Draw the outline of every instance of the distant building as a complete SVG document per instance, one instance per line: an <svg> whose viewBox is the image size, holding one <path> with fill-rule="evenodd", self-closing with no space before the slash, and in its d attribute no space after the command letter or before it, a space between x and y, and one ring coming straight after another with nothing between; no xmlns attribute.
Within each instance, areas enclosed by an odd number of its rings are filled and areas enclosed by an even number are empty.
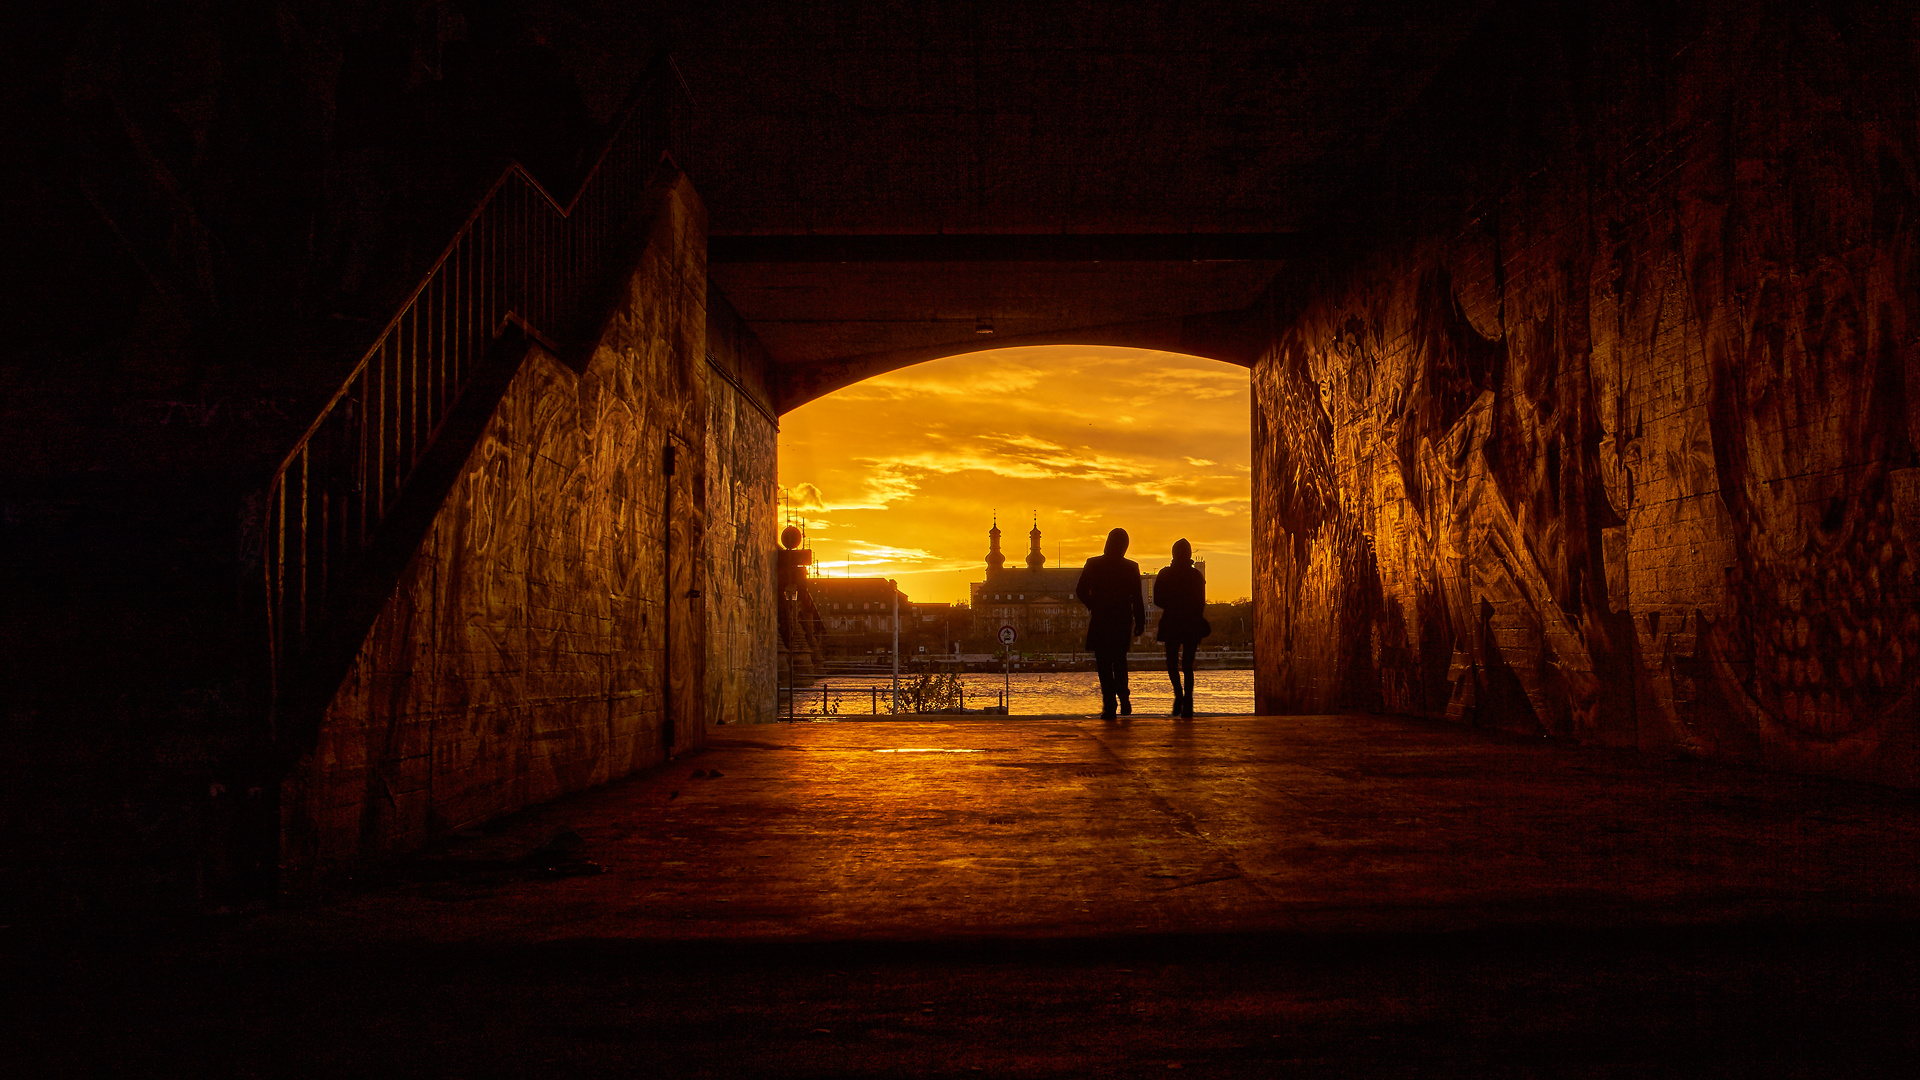
<svg viewBox="0 0 1920 1080"><path fill-rule="evenodd" d="M1016 649L1023 651L1078 651L1082 649L1089 615L1074 593L1083 567L1046 568L1041 546L1041 532L1036 521L1030 533L1030 549L1023 567L1008 568L1000 547L1001 531L995 521L989 532L990 548L986 558L986 580L970 585L975 640L996 643L1000 626L1013 625L1018 635ZM1142 573L1143 598L1147 606L1147 628L1135 644L1152 643L1161 610L1152 604L1152 588L1158 571ZM1196 561L1196 565L1205 577L1205 561Z"/></svg>
<svg viewBox="0 0 1920 1080"><path fill-rule="evenodd" d="M816 576L807 581L822 626L821 645L828 659L890 654L894 643L894 620L898 612L903 653L908 651L913 606L893 580L876 577L841 578Z"/></svg>
<svg viewBox="0 0 1920 1080"><path fill-rule="evenodd" d="M973 630L969 605L937 602L916 602L911 605L912 613L902 631L902 655L948 655L961 651L961 646Z"/></svg>
<svg viewBox="0 0 1920 1080"><path fill-rule="evenodd" d="M1074 594L1081 570L1076 567L1047 568L1041 548L1041 532L1036 521L1030 535L1030 550L1022 567L1008 568L1000 547L1001 533L996 520L989 532L990 548L986 558L986 580L970 584L975 639L996 643L1000 626L1013 625L1019 638L1016 647L1024 651L1070 651L1082 648L1087 624L1087 613Z"/></svg>

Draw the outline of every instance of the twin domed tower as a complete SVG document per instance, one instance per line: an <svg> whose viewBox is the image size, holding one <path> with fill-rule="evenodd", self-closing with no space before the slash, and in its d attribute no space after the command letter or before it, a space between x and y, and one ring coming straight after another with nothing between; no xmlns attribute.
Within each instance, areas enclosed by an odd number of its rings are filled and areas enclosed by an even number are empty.
<svg viewBox="0 0 1920 1080"><path fill-rule="evenodd" d="M1000 548L1000 540L1002 532L997 525L997 514L989 531L990 549L986 557L986 564L990 572L1004 569L1006 559ZM1044 567L1045 561L1041 548L1041 530L1037 527L1037 514L1030 532L1030 550L1026 558L1027 569L1038 571Z"/></svg>
<svg viewBox="0 0 1920 1080"><path fill-rule="evenodd" d="M1002 626L1014 626L1023 650L1058 651L1077 648L1086 628L1086 611L1073 595L1081 570L1076 567L1048 567L1041 549L1042 535L1035 518L1024 568L1008 566L1000 545L1002 533L996 518L989 532L990 548L986 558L986 579L969 586L975 631L983 641L995 641Z"/></svg>

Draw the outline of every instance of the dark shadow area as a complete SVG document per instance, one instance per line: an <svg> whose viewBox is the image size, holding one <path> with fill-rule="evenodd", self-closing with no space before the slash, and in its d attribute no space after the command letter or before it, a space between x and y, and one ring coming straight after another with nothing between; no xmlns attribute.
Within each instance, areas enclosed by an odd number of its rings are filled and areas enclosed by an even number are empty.
<svg viewBox="0 0 1920 1080"><path fill-rule="evenodd" d="M14 969L38 989L18 1010L7 1056L29 1074L117 1072L292 1075L401 1074L421 1076L650 1075L1165 1075L1172 1067L1225 1076L1819 1075L1892 1073L1920 1049L1913 1013L1920 955L1913 921L1576 931L1549 927L1449 934L1200 934L947 942L715 942L575 940L542 945L326 951L224 950L218 936L154 953L152 942L99 939L81 955L14 954Z"/></svg>
<svg viewBox="0 0 1920 1080"><path fill-rule="evenodd" d="M1225 1076L1889 1075L1919 1050L1920 957L1908 857L1916 838L1911 794L1836 781L1786 778L1426 721L1355 716L1180 721L795 725L761 738L716 738L698 755L498 820L301 907L240 920L18 923L0 930L0 949L19 994L1 1050L25 1072L328 1076L875 1075L1161 1076L1174 1067ZM902 745L972 752L895 756Z"/></svg>

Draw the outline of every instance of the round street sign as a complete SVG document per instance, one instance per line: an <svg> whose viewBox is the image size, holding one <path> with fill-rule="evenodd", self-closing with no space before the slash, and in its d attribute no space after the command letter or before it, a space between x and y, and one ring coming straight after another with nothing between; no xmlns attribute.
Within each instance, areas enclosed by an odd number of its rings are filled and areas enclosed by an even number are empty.
<svg viewBox="0 0 1920 1080"><path fill-rule="evenodd" d="M1002 644L1009 646L1015 642L1016 638L1016 631L1014 626L1010 624L1004 624L999 631L999 639Z"/></svg>

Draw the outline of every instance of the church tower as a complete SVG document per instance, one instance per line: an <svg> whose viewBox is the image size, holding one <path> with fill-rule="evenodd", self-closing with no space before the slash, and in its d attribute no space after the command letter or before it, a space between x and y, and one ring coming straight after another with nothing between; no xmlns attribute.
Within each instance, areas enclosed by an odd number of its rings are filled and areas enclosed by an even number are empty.
<svg viewBox="0 0 1920 1080"><path fill-rule="evenodd" d="M1026 558L1026 565L1031 570L1039 570L1044 566L1045 560L1041 548L1041 532L1037 525L1037 514L1034 521L1034 526L1030 532L1030 550Z"/></svg>
<svg viewBox="0 0 1920 1080"><path fill-rule="evenodd" d="M1006 561L1000 547L1001 530L997 527L997 515L989 533L990 541L990 550L986 557L986 562L989 572L996 571L1002 569Z"/></svg>

